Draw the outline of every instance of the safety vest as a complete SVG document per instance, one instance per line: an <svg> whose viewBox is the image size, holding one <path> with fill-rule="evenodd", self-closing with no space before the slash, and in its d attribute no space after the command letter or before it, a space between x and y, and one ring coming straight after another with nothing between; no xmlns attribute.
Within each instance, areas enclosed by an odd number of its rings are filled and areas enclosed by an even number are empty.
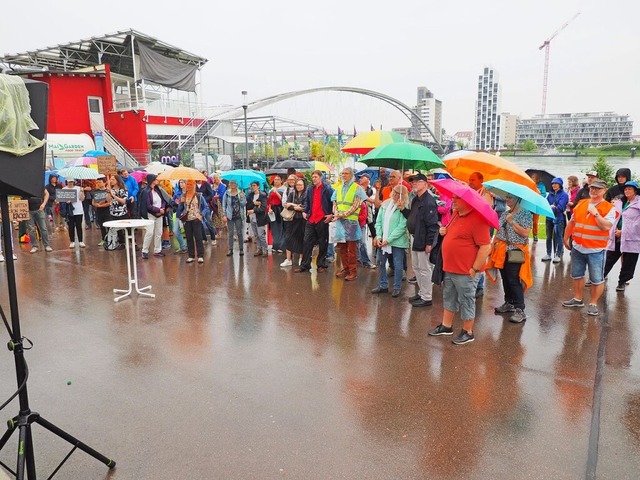
<svg viewBox="0 0 640 480"><path fill-rule="evenodd" d="M355 198L356 192L358 186L355 182L352 183L347 192L345 198L342 198L343 192L343 186L339 187L336 191L336 199L337 209L338 213L346 212L351 209ZM345 217L348 220L358 221L360 207L353 212L349 216Z"/></svg>
<svg viewBox="0 0 640 480"><path fill-rule="evenodd" d="M574 242L586 248L593 249L606 249L610 233L609 230L602 230L598 225L595 217L589 214L588 209L589 201L585 199L577 204L574 208L573 213L575 224L573 234L573 238ZM614 206L603 199L596 207L600 215L604 218Z"/></svg>

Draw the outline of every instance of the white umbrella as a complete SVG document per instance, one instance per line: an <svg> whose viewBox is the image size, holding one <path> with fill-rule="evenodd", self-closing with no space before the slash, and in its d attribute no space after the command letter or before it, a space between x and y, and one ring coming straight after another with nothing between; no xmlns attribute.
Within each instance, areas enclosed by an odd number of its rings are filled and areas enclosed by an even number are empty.
<svg viewBox="0 0 640 480"><path fill-rule="evenodd" d="M150 162L144 170L148 173L157 175L165 171L172 169L173 167L169 165L161 163L162 162Z"/></svg>
<svg viewBox="0 0 640 480"><path fill-rule="evenodd" d="M67 179L75 179L80 180L97 179L105 176L101 174L95 169L84 167L76 166L65 168L58 172L61 176Z"/></svg>

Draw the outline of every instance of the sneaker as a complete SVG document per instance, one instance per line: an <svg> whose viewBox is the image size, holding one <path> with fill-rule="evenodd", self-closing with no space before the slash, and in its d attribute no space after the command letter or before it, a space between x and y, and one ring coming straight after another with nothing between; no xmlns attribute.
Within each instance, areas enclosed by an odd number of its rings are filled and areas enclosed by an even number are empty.
<svg viewBox="0 0 640 480"><path fill-rule="evenodd" d="M343 278L345 279L343 280L348 281L353 281L357 279L358 278L356 273L351 273Z"/></svg>
<svg viewBox="0 0 640 480"><path fill-rule="evenodd" d="M144 252L142 254L142 259L147 259L149 258L149 254Z"/></svg>
<svg viewBox="0 0 640 480"><path fill-rule="evenodd" d="M37 253L38 252L38 248L36 247L32 247L30 251L31 254Z"/></svg>
<svg viewBox="0 0 640 480"><path fill-rule="evenodd" d="M229 250L226 254L227 257L233 256L233 250Z"/></svg>
<svg viewBox="0 0 640 480"><path fill-rule="evenodd" d="M70 250L71 249L75 248L75 242L71 242L69 246Z"/></svg>
<svg viewBox="0 0 640 480"><path fill-rule="evenodd" d="M545 255L541 260L542 262L546 262L551 261L552 257L549 255Z"/></svg>
<svg viewBox="0 0 640 480"><path fill-rule="evenodd" d="M443 324L439 324L438 326L430 330L428 333L429 336L449 336L453 334L453 330L452 327L445 327Z"/></svg>
<svg viewBox="0 0 640 480"><path fill-rule="evenodd" d="M514 313L513 314L508 320L512 323L522 323L522 322L526 321L526 315L522 309L518 308L516 308Z"/></svg>
<svg viewBox="0 0 640 480"><path fill-rule="evenodd" d="M420 299L421 299L420 295L415 295L411 297L408 300L409 303L416 301Z"/></svg>
<svg viewBox="0 0 640 480"><path fill-rule="evenodd" d="M557 256L553 258L553 263L555 264L560 263L561 259L559 256Z"/></svg>
<svg viewBox="0 0 640 480"><path fill-rule="evenodd" d="M369 265L369 268L372 269L376 269L377 267L377 265L376 264L373 264Z"/></svg>
<svg viewBox="0 0 640 480"><path fill-rule="evenodd" d="M584 307L584 303L583 300L580 300L573 298L571 300L565 301L561 304L565 307L574 308L579 308Z"/></svg>
<svg viewBox="0 0 640 480"><path fill-rule="evenodd" d="M327 257L326 260L327 263L334 263L335 259L334 257Z"/></svg>
<svg viewBox="0 0 640 480"><path fill-rule="evenodd" d="M190 257L188 259L187 257L186 263L192 263L194 262L194 258Z"/></svg>
<svg viewBox="0 0 640 480"><path fill-rule="evenodd" d="M86 244L83 242L79 242L80 249L81 248L86 248Z"/></svg>
<svg viewBox="0 0 640 480"><path fill-rule="evenodd" d="M388 293L388 288L378 287L375 288L371 290L371 294L375 294Z"/></svg>
<svg viewBox="0 0 640 480"><path fill-rule="evenodd" d="M213 245L211 246L217 246L217 240L212 240L211 244Z"/></svg>
<svg viewBox="0 0 640 480"><path fill-rule="evenodd" d="M104 240L101 240L98 244L99 247L104 245L105 241L104 243Z"/></svg>
<svg viewBox="0 0 640 480"><path fill-rule="evenodd" d="M417 284L417 280L416 276L414 276L410 278L406 281L410 284Z"/></svg>
<svg viewBox="0 0 640 480"><path fill-rule="evenodd" d="M199 262L197 263L204 263L204 259L203 257L199 257L197 261Z"/></svg>
<svg viewBox="0 0 640 480"><path fill-rule="evenodd" d="M619 283L616 288L616 291L620 292L624 292L626 287L625 283Z"/></svg>
<svg viewBox="0 0 640 480"><path fill-rule="evenodd" d="M53 251L52 247L48 246L45 247L45 252L51 252Z"/></svg>
<svg viewBox="0 0 640 480"><path fill-rule="evenodd" d="M244 250L240 250L239 254L240 256L244 256L245 252L244 254Z"/></svg>
<svg viewBox="0 0 640 480"><path fill-rule="evenodd" d="M414 307L425 307L432 306L433 303L432 300L423 300L421 297L419 300L413 301L409 303Z"/></svg>
<svg viewBox="0 0 640 480"><path fill-rule="evenodd" d="M16 254L13 254L12 256L13 260L17 260L18 258Z"/></svg>
<svg viewBox="0 0 640 480"><path fill-rule="evenodd" d="M597 316L599 315L599 311L597 305L593 304L589 304L587 308L587 314L593 316Z"/></svg>
<svg viewBox="0 0 640 480"><path fill-rule="evenodd" d="M394 298L396 298L401 295L401 290L399 289L393 289L391 296Z"/></svg>
<svg viewBox="0 0 640 480"><path fill-rule="evenodd" d="M281 267L285 267L292 266L292 264L293 264L291 260L284 260L280 265Z"/></svg>
<svg viewBox="0 0 640 480"><path fill-rule="evenodd" d="M0 262L5 262L5 259L3 254L0 254Z"/></svg>
<svg viewBox="0 0 640 480"><path fill-rule="evenodd" d="M472 342L475 340L475 336L474 336L473 332L470 333L463 329L462 329L459 335L455 337L451 342L457 345L461 345Z"/></svg>
<svg viewBox="0 0 640 480"><path fill-rule="evenodd" d="M159 252L154 252L154 254L153 255L157 257L163 257L166 255L161 251Z"/></svg>
<svg viewBox="0 0 640 480"><path fill-rule="evenodd" d="M514 312L516 311L516 308L511 304L507 302L504 303L504 304L500 306L495 308L494 311L497 314L501 314L505 313Z"/></svg>
<svg viewBox="0 0 640 480"><path fill-rule="evenodd" d="M589 287L592 286L592 282L589 280L588 279L585 283L585 287Z"/></svg>

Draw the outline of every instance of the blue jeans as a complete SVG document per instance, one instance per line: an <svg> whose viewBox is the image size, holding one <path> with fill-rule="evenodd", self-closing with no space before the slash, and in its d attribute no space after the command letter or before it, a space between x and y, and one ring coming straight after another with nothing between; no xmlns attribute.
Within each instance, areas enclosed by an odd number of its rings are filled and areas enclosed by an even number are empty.
<svg viewBox="0 0 640 480"><path fill-rule="evenodd" d="M563 242L564 236L565 224L562 217L561 221L555 224L553 219L546 219L546 230L547 234L546 247L547 255L552 256L552 246L556 257L562 257L564 245Z"/></svg>
<svg viewBox="0 0 640 480"><path fill-rule="evenodd" d="M228 240L229 250L233 251L234 234L238 236L238 247L239 251L243 251L244 245L243 247L244 239L243 235L244 231L243 219L239 218L233 219L229 218L227 222L228 234Z"/></svg>
<svg viewBox="0 0 640 480"><path fill-rule="evenodd" d="M182 234L181 229L180 221L176 218L174 219L173 220L173 231L174 235L173 237L177 242L180 250L186 250L187 246L184 238Z"/></svg>
<svg viewBox="0 0 640 480"><path fill-rule="evenodd" d="M584 254L573 248L571 251L571 258L572 262L571 275L573 279L584 278L588 266L589 271L589 278L594 286L604 283L605 250L596 253Z"/></svg>
<svg viewBox="0 0 640 480"><path fill-rule="evenodd" d="M329 243L327 248L327 252L326 257L331 259L335 258L335 243Z"/></svg>
<svg viewBox="0 0 640 480"><path fill-rule="evenodd" d="M385 253L380 249L378 249L377 261L379 278L379 288L388 288L388 280L386 267L387 261L394 264L394 282L393 289L401 290L403 270L403 263L405 259L405 248L391 247L392 251L391 254Z"/></svg>
<svg viewBox="0 0 640 480"><path fill-rule="evenodd" d="M361 239L358 243L358 261L362 263L365 266L371 266L371 261L368 254L366 242L367 240L367 226L362 227L362 231L363 235Z"/></svg>

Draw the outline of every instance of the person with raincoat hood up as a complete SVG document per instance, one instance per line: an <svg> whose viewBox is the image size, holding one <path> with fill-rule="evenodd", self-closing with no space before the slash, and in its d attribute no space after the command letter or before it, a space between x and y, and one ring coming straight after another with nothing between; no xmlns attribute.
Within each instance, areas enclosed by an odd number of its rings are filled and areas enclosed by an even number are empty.
<svg viewBox="0 0 640 480"><path fill-rule="evenodd" d="M543 262L552 260L551 254L554 253L553 259L553 263L560 263L563 253L563 246L564 232L566 224L565 220L566 218L564 213L569 199L568 195L563 188L563 180L558 177L552 179L551 185L552 189L547 195L547 200L551 208L554 213L554 217L548 217L546 220L546 230L547 234L546 247L546 254L542 259Z"/></svg>
<svg viewBox="0 0 640 480"><path fill-rule="evenodd" d="M624 190L626 182L632 181L631 174L631 170L628 168L621 168L617 170L615 177L617 183L613 186L608 189L605 195L605 200L611 202L619 197L624 196Z"/></svg>

